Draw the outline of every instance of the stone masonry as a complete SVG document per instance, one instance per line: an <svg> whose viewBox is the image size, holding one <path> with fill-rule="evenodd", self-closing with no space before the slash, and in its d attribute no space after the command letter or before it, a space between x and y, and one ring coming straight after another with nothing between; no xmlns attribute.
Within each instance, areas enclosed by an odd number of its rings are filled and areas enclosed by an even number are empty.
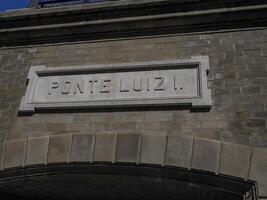
<svg viewBox="0 0 267 200"><path fill-rule="evenodd" d="M195 33L183 33L175 35L168 35L127 38L108 40L33 45L14 47L1 47L0 52L0 153L3 157L2 169L33 164L78 161L97 161L147 163L159 165L170 165L207 171L257 181L260 197L267 197L267 31L265 27L250 29ZM209 56L210 62L210 68L208 84L212 92L212 109L208 112L191 112L187 110L164 109L140 110L119 109L115 110L91 110L75 112L37 113L32 116L18 116L18 109L21 98L25 94L28 69L33 65L44 65L52 67L135 62L190 58L192 56ZM132 151L123 153L124 145L123 141L131 141ZM79 149L81 141L88 150ZM95 152L88 151L93 148ZM58 146L63 147L58 150Z"/></svg>
<svg viewBox="0 0 267 200"><path fill-rule="evenodd" d="M155 131L175 132L188 135L238 143L258 147L262 147L267 144L266 129L266 75L267 75L265 50L267 40L266 31L262 30L252 31L181 36L127 40L91 43L54 45L36 47L1 49L1 135L2 141L36 136L75 133L85 133L99 131ZM192 113L188 111L178 110L164 111L98 112L58 114L36 114L30 117L26 116L16 116L20 99L25 93L27 73L31 65L45 65L49 67L58 66L70 66L92 64L131 62L161 60L192 57L193 56L210 55L210 64L209 85L212 90L212 97L213 103L211 112Z"/></svg>

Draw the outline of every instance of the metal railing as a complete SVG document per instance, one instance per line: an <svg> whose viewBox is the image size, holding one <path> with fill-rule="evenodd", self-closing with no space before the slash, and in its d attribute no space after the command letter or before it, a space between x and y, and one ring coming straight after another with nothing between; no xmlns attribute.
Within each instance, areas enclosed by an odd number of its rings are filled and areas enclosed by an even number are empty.
<svg viewBox="0 0 267 200"><path fill-rule="evenodd" d="M111 0L30 0L29 5L29 7L52 7L57 6L72 5L79 4L90 3L94 3L108 1L113 1Z"/></svg>

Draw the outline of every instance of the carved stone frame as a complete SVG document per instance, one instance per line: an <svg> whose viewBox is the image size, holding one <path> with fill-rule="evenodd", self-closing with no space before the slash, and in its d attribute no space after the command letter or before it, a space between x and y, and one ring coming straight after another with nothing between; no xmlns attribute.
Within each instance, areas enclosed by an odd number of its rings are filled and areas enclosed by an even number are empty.
<svg viewBox="0 0 267 200"><path fill-rule="evenodd" d="M211 108L211 92L208 86L207 73L209 69L209 60L208 56L194 56L189 59L184 59L170 60L146 62L129 63L98 65L79 66L71 67L66 67L46 68L46 66L31 66L28 76L28 84L25 96L22 98L19 110L20 113L33 113L37 110L42 109L72 109L114 107L135 107L158 106L186 106L190 109L198 109ZM175 67L179 68L184 67L182 68L196 66L198 70L199 92L199 96L196 98L171 98L141 99L117 100L106 100L82 102L73 102L61 103L57 102L53 103L39 103L33 102L33 95L37 79L41 76L62 75L78 74L95 73L103 71L112 73L112 72L120 70L136 70L146 68L151 70L157 68L162 67L166 68L171 67Z"/></svg>

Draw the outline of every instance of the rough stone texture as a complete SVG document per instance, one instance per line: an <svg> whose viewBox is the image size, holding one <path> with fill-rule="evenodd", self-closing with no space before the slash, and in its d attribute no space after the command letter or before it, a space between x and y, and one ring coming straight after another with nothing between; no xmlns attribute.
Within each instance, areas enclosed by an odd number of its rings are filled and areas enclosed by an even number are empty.
<svg viewBox="0 0 267 200"><path fill-rule="evenodd" d="M59 136L51 136L50 139L49 149L48 158L48 163L56 163L65 162L69 162L70 158L71 148L72 136L70 135L61 135Z"/></svg>
<svg viewBox="0 0 267 200"><path fill-rule="evenodd" d="M140 134L136 133L122 133L117 135L116 157L116 162L136 162L138 158L138 151L140 142Z"/></svg>
<svg viewBox="0 0 267 200"><path fill-rule="evenodd" d="M155 135L149 134L145 134L143 135L142 136L141 152L140 159L140 163L155 164L163 165L164 163L165 154L166 150L166 136L164 135L159 134Z"/></svg>
<svg viewBox="0 0 267 200"><path fill-rule="evenodd" d="M7 168L19 167L24 166L26 149L26 140L18 140L16 141L11 141L6 143L5 150L5 156L4 167Z"/></svg>
<svg viewBox="0 0 267 200"><path fill-rule="evenodd" d="M252 156L251 167L249 177L249 179L253 180L257 180L257 184L258 188L259 196L266 197L267 195L267 149L265 148L255 148L254 147Z"/></svg>
<svg viewBox="0 0 267 200"><path fill-rule="evenodd" d="M120 162L127 162L139 164L155 164L159 166L167 165L172 167L176 166L181 167L186 167L190 169L192 160L192 168L194 169L217 173L219 168L223 174L243 177L247 178L248 166L252 166L250 168L249 180L258 181L259 191L261 196L266 196L266 180L265 176L267 164L265 160L266 154L266 148L255 148L253 154L252 160L247 158L251 157L250 147L237 144L224 143L224 149L221 149L222 142L211 140L187 137L180 135L168 134L168 135L153 131L141 134L129 132L122 132L118 134L110 133L97 133L95 144L95 159L91 160L93 153L92 149L94 142L94 135L82 135L78 134L70 135L61 135L51 136L49 147L48 161L52 163L68 163L71 155L71 161L112 162L116 164ZM46 155L49 137L40 137L38 138L30 138L26 140L9 141L6 145L6 155L1 158L8 156L17 159L15 160L9 159L3 169L4 170L14 167L24 166L24 159L27 159L26 165L39 164L46 163ZM28 143L27 153L25 158L26 147ZM141 153L140 163L138 162L140 153ZM221 162L218 161L221 157ZM33 152L35 148L37 151Z"/></svg>
<svg viewBox="0 0 267 200"><path fill-rule="evenodd" d="M267 50L266 46L267 38L267 31L263 29L220 33L208 33L162 37L126 39L122 40L90 42L67 44L14 48L0 48L0 141L11 141L31 137L35 137L72 134L91 134L95 132L116 131L142 132L151 131L169 132L177 134L184 133L198 137L247 145L263 148L267 148L267 100ZM194 113L184 110L154 110L146 111L141 109L136 111L123 110L119 108L112 112L106 110L70 113L42 113L31 116L17 116L20 99L25 93L25 87L26 79L30 65L44 65L48 67L76 65L164 60L182 58L186 58L199 55L208 55L210 59L209 86L212 91L212 110L208 112ZM259 179L258 184L261 188L261 195L266 194L266 176L265 159L260 158L266 154L261 153L257 156L254 151L253 161L255 162L251 169L250 179ZM203 158L207 159L211 156L210 166L206 166L207 162L200 164L194 159L193 167L199 167L216 172L217 146L212 143L209 151L204 149ZM49 153L50 161L67 161L69 146L65 148L63 140L61 144L64 148L63 153L57 153L52 139ZM22 165L20 148L17 150L10 147L6 155L11 153L14 158L6 157L5 167L11 167L17 165ZM95 156L100 160L105 158L112 161L112 156L109 150L113 150L112 146L107 146L105 151L110 153L104 156ZM263 152L266 150L258 150L255 152ZM100 145L96 150L101 151ZM196 149L194 156L199 153ZM54 157L51 152L56 152ZM171 160L169 156L167 163ZM155 158L150 160L155 162Z"/></svg>
<svg viewBox="0 0 267 200"><path fill-rule="evenodd" d="M182 167L186 168L190 168L191 163L191 159L193 148L193 138L188 138L175 135L174 136L173 134L168 136L167 149L165 164L168 165Z"/></svg>
<svg viewBox="0 0 267 200"><path fill-rule="evenodd" d="M74 135L73 137L72 148L71 157L71 161L77 162L88 161L92 161L93 144L94 140L94 135Z"/></svg>
<svg viewBox="0 0 267 200"><path fill-rule="evenodd" d="M115 154L115 147L116 135L112 133L102 133L96 135L95 145L94 154L94 161L99 161L114 162Z"/></svg>
<svg viewBox="0 0 267 200"><path fill-rule="evenodd" d="M1 59L0 64L0 108L1 112L0 117L0 138L2 142L6 136L8 140L30 137L74 133L88 133L96 131L137 131L158 130L182 132L187 131L202 138L207 138L257 146L267 146L266 125L266 63L266 51L265 47L266 39L266 31L260 30L230 33L223 33L179 36L126 40L103 42L46 46L38 46L33 48L5 49L0 50ZM49 114L50 113L36 114L31 117L17 116L18 105L21 97L25 94L25 84L29 66L43 64L49 67L58 66L129 62L148 61L185 58L199 55L208 55L210 59L209 85L212 90L213 107L211 111L206 113L191 113L187 111L176 110L168 111L149 111L130 112L126 111L116 112L101 112ZM252 93L248 91L248 87L260 87Z"/></svg>
<svg viewBox="0 0 267 200"><path fill-rule="evenodd" d="M39 138L29 138L28 141L27 146L26 165L42 164L46 164L47 162L48 151L49 143L49 137L41 137Z"/></svg>
<svg viewBox="0 0 267 200"><path fill-rule="evenodd" d="M0 169L3 169L4 168L3 164L4 166L4 156L5 148L5 144L6 143L2 142L0 144Z"/></svg>
<svg viewBox="0 0 267 200"><path fill-rule="evenodd" d="M202 170L213 172L217 173L219 168L220 155L221 145L219 142L215 141L207 140L195 139L194 144L194 148L192 160L192 168Z"/></svg>
<svg viewBox="0 0 267 200"><path fill-rule="evenodd" d="M244 146L235 144L223 143L221 156L220 169L220 173L233 176L238 177L245 179L247 178L250 164L251 154L251 150L248 146Z"/></svg>

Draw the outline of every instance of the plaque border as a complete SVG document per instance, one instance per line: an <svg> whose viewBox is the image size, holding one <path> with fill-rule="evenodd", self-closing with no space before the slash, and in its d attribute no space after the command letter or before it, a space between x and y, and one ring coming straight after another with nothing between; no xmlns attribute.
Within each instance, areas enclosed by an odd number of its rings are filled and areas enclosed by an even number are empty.
<svg viewBox="0 0 267 200"><path fill-rule="evenodd" d="M25 95L22 97L19 109L19 113L34 113L38 110L56 110L58 109L63 110L89 108L130 107L162 106L187 106L190 110L199 109L211 109L211 92L208 86L209 58L208 56L192 56L191 58L187 59L166 60L145 62L110 64L101 64L81 66L53 67L46 67L45 65L31 66L27 78L27 87ZM197 66L199 74L199 98L162 98L140 99L110 100L89 101L73 102L37 103L33 101L33 96L37 80L39 76L73 75L77 74L112 73L119 71L128 71L132 70L139 71L146 69L151 70L165 67L184 68L184 66Z"/></svg>

